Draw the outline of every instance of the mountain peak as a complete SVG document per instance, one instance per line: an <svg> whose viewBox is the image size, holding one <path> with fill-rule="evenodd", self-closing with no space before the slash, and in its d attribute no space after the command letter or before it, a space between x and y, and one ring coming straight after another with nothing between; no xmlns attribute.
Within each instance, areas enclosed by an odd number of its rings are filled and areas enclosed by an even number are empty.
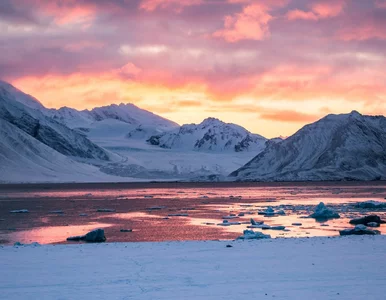
<svg viewBox="0 0 386 300"><path fill-rule="evenodd" d="M358 112L359 111L354 110L352 111L351 111L350 115L362 116L363 115Z"/></svg>
<svg viewBox="0 0 386 300"><path fill-rule="evenodd" d="M34 109L40 109L44 108L40 101L30 95L27 94L18 89L11 84L7 82L0 80L0 91L2 90L6 98L10 98L10 100L14 100L24 105Z"/></svg>
<svg viewBox="0 0 386 300"><path fill-rule="evenodd" d="M199 124L204 126L213 125L221 125L225 124L224 122L216 118L210 117L205 119Z"/></svg>

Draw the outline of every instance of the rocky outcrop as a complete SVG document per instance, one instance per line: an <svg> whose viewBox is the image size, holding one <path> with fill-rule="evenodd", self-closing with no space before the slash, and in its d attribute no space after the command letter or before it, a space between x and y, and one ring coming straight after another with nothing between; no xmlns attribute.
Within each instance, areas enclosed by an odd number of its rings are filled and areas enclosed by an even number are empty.
<svg viewBox="0 0 386 300"><path fill-rule="evenodd" d="M380 231L376 230L373 230L368 228L364 225L360 224L361 225L356 225L355 228L351 229L346 229L339 231L339 232L341 236L354 235L376 235L380 234Z"/></svg>
<svg viewBox="0 0 386 300"><path fill-rule="evenodd" d="M98 243L105 242L106 240L105 234L103 229L96 229L91 231L85 235L81 236L75 236L69 237L68 236L67 241L83 241L91 243Z"/></svg>

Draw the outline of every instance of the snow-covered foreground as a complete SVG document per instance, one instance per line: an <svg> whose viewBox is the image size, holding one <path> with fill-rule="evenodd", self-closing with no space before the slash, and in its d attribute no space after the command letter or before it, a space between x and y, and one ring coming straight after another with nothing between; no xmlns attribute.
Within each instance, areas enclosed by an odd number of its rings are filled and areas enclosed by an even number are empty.
<svg viewBox="0 0 386 300"><path fill-rule="evenodd" d="M178 242L97 244L41 246L1 247L0 290L1 298L10 300L15 299L273 299L383 299L386 292L386 236L370 237L356 236L341 238L284 239L251 241L219 242ZM227 248L230 243L233 247Z"/></svg>

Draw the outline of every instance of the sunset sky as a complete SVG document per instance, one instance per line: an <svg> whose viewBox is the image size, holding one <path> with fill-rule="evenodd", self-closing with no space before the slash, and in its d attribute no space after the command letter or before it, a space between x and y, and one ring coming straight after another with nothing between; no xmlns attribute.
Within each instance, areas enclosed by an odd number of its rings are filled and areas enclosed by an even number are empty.
<svg viewBox="0 0 386 300"><path fill-rule="evenodd" d="M386 0L135 0L0 0L0 78L13 84L18 88L36 97L46 106L56 108L66 106L82 109L114 103L131 103L182 124L202 121L209 116L242 125L251 131L269 137L292 134L306 123L312 122L329 113L345 113L355 109L364 114L386 114Z"/></svg>

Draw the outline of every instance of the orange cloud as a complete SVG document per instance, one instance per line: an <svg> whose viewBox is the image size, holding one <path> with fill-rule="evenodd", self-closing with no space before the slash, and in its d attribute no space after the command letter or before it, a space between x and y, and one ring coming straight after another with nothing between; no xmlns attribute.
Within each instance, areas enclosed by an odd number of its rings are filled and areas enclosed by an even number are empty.
<svg viewBox="0 0 386 300"><path fill-rule="evenodd" d="M292 110L277 110L279 111L264 112L259 115L263 119L282 122L308 123L314 122L320 118L320 115L316 115L304 113Z"/></svg>

